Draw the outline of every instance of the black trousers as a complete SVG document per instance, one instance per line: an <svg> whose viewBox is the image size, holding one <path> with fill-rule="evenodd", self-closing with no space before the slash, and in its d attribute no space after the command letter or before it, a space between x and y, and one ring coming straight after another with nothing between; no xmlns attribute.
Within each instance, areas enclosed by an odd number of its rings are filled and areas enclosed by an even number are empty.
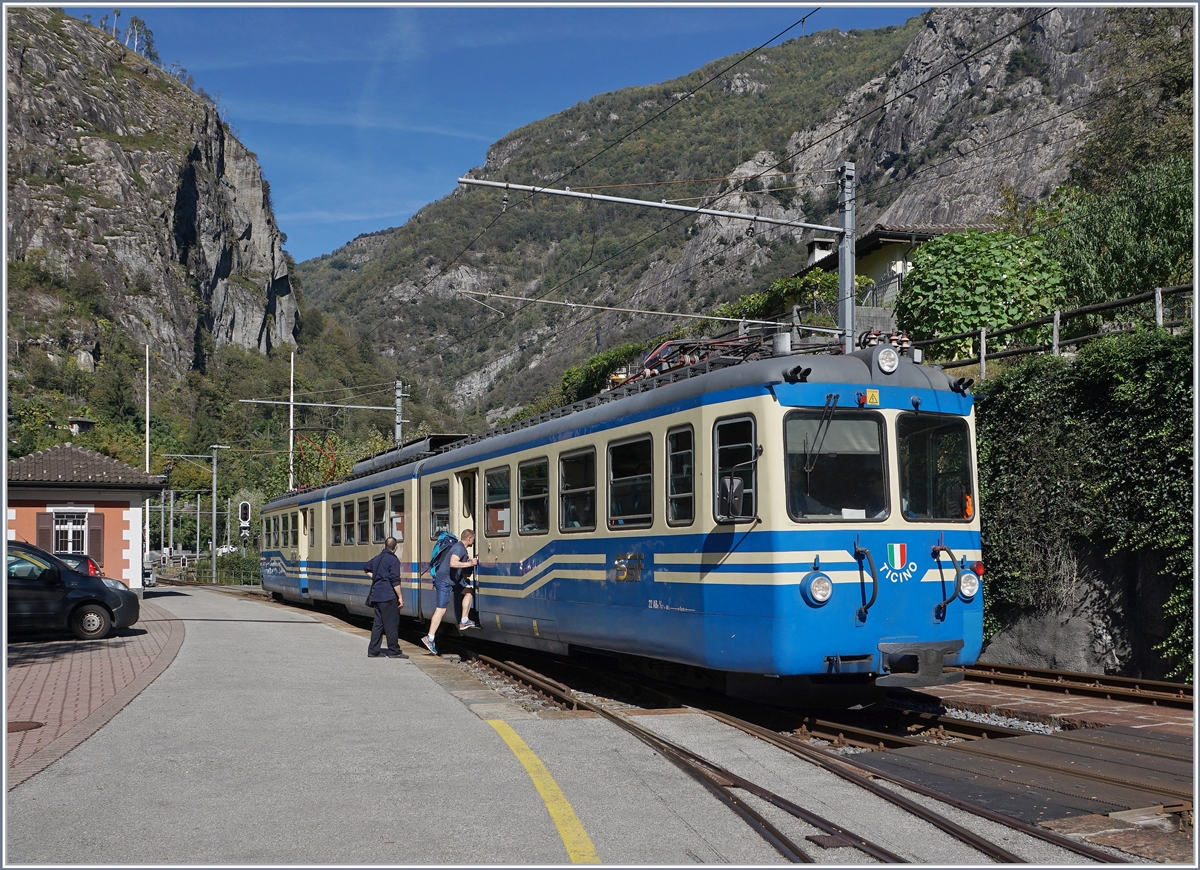
<svg viewBox="0 0 1200 870"><path fill-rule="evenodd" d="M381 602L373 602L374 616L368 650L368 655L375 655L379 653L383 636L386 631L389 652L401 652L398 642L399 624L399 616L398 599L392 599Z"/></svg>

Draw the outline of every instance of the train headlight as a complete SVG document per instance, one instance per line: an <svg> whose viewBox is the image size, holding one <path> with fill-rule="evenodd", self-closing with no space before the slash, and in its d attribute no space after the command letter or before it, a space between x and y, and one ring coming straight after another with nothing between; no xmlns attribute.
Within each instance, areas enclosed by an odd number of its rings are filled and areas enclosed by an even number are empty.
<svg viewBox="0 0 1200 870"><path fill-rule="evenodd" d="M824 605L831 597L833 590L833 584L831 578L823 572L815 571L805 575L800 584L800 591L806 602L812 606L818 607Z"/></svg>
<svg viewBox="0 0 1200 870"><path fill-rule="evenodd" d="M894 348L888 347L884 347L878 354L877 360L880 369L885 373L890 374L895 372L899 363L899 354Z"/></svg>
<svg viewBox="0 0 1200 870"><path fill-rule="evenodd" d="M965 599L971 599L977 594L980 588L980 579L978 575L970 570L961 572L959 581L960 587L960 596Z"/></svg>

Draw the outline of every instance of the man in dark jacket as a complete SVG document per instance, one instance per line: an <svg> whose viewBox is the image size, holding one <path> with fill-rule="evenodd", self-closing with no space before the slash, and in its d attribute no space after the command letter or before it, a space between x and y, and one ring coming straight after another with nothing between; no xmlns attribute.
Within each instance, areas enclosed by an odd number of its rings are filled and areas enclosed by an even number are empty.
<svg viewBox="0 0 1200 870"><path fill-rule="evenodd" d="M372 580L368 601L374 609L374 617L368 649L368 657L379 657L408 658L400 649L398 641L399 625L399 611L403 606L400 575L400 563L395 553L398 542L394 537L388 537L380 554L364 565L364 570ZM381 653L381 642L386 631L389 649Z"/></svg>

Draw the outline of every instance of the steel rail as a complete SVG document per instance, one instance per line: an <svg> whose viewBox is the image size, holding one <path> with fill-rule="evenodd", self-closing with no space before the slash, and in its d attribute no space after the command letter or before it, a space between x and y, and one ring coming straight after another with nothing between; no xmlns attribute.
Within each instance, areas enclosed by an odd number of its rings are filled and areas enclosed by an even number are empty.
<svg viewBox="0 0 1200 870"><path fill-rule="evenodd" d="M795 738L788 738L770 730L730 715L716 711L703 711L710 717L764 740L800 758L810 762L904 809L991 858L1004 863L1028 863L1021 858L947 818L891 790L887 789L863 775L846 769L838 764L839 758L805 745Z"/></svg>
<svg viewBox="0 0 1200 870"><path fill-rule="evenodd" d="M1189 687L1183 684L1174 684L1174 690L1142 689L1143 685L1172 685L1147 681L1112 682L1115 678L1107 678L1094 675L1074 674L999 666L986 666L986 668L969 667L952 669L962 671L966 679L977 682L1012 686L1114 700L1126 700L1139 703L1187 709L1193 709L1194 699Z"/></svg>
<svg viewBox="0 0 1200 870"><path fill-rule="evenodd" d="M479 656L480 661L538 689L563 703L568 703L602 716L633 735L662 754L703 785L744 819L782 854L795 862L813 863L812 858L759 814L729 791L731 787L740 788L826 833L837 837L883 863L908 863L907 859L865 838L666 739L597 704L576 697L568 687L513 662L501 662L486 656Z"/></svg>
<svg viewBox="0 0 1200 870"><path fill-rule="evenodd" d="M955 668L971 673L980 672L989 674L1016 675L1046 679L1067 683L1077 682L1097 686L1106 686L1129 689L1134 691L1159 693L1181 698L1192 698L1194 694L1194 685L1187 683L1126 677L1018 666L978 663L971 666L960 666Z"/></svg>
<svg viewBox="0 0 1200 870"><path fill-rule="evenodd" d="M834 756L822 752L831 765L827 768L837 773L839 765L857 768L873 778L887 780L903 788L997 823L1064 849L1103 863L1128 863L1123 859L1085 845L1057 833L1037 827L1021 820L972 802L962 800L918 783L855 761L852 757ZM781 741L776 744L788 751L798 750L807 756L807 752L819 752L780 735L775 735Z"/></svg>
<svg viewBox="0 0 1200 870"><path fill-rule="evenodd" d="M1166 799L1163 803L1173 805L1181 800L1189 804L1193 799L1193 792L1164 785L1151 785L1127 777L1111 775L1009 754L1002 749L1003 740L970 740L945 747L933 740L894 735L859 726L805 718L804 733L798 737L817 736L827 739L826 735L837 732L834 744L844 743L873 749L906 748L935 745L951 753L958 753L1001 761L1068 775L1072 778L1121 786ZM1047 790L1058 791L1044 784ZM844 737L848 732L853 738ZM813 728L807 726L811 721Z"/></svg>

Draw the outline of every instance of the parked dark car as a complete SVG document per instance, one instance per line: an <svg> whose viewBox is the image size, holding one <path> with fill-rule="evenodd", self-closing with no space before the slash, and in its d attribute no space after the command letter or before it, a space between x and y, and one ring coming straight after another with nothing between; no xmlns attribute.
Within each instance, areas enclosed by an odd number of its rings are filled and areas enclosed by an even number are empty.
<svg viewBox="0 0 1200 870"><path fill-rule="evenodd" d="M77 572L95 577L100 577L104 574L96 561L86 554L55 552L53 555Z"/></svg>
<svg viewBox="0 0 1200 870"><path fill-rule="evenodd" d="M28 544L9 540L7 544L6 578L9 631L69 630L81 640L104 638L115 628L122 628L136 623L140 615L140 602L137 595L117 580L80 573L52 554Z"/></svg>

